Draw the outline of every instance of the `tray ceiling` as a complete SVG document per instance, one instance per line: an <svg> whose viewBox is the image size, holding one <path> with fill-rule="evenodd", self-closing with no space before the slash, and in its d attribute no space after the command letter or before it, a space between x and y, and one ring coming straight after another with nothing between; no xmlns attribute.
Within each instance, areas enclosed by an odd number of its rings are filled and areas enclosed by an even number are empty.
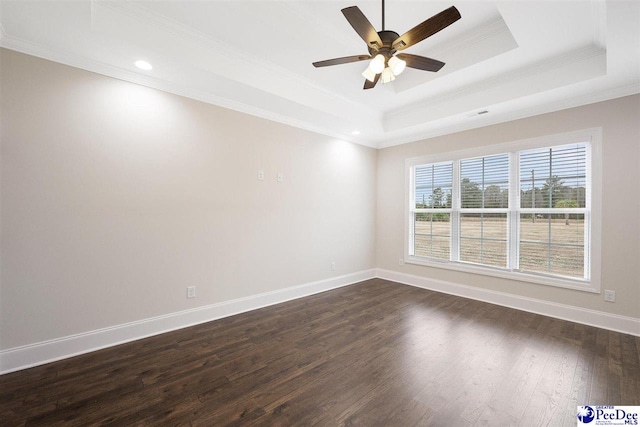
<svg viewBox="0 0 640 427"><path fill-rule="evenodd" d="M340 8L357 5L379 31L381 18L380 1L91 1L0 1L0 46L174 93L369 146L384 147L618 97L640 92L640 1L493 1L423 2L392 0L386 1L386 28L402 33L451 5L456 5L463 19L405 52L436 58L447 64L438 74L408 69L393 82L364 92L361 73L367 65L366 61L317 69L310 64L318 60L367 53L366 47L341 14ZM133 63L140 58L154 65L151 71L138 70Z"/></svg>

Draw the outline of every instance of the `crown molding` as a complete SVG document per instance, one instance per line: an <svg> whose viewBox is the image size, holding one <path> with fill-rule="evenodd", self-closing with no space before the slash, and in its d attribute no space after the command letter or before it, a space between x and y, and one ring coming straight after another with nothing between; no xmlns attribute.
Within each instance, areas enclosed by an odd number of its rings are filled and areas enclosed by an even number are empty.
<svg viewBox="0 0 640 427"><path fill-rule="evenodd" d="M334 138L373 148L377 148L374 142L364 139L357 139L329 131L325 128L319 127L307 122L269 110L264 109L230 99L221 97L201 90L145 75L119 67L112 66L106 63L52 48L3 34L0 40L0 47L59 63L121 80L204 102L210 104L302 129Z"/></svg>
<svg viewBox="0 0 640 427"><path fill-rule="evenodd" d="M447 65L437 73L420 73L414 74L395 83L393 88L397 94L415 90L419 91L428 89L429 84L452 74L511 51L519 47L517 42L500 15L498 18L482 25L474 27L457 37L435 45L422 52L417 51L417 53L444 61Z"/></svg>
<svg viewBox="0 0 640 427"><path fill-rule="evenodd" d="M0 25L0 46L9 49L133 83L146 86L338 139L374 148L384 148L531 116L639 93L640 83L627 81L621 85L605 89L598 82L596 91L561 99L548 95L551 90L569 94L577 92L567 88L582 82L561 82L552 88L551 77L540 77L535 83L540 83L536 93L529 91L525 79L534 79L541 73L564 75L566 81L571 76L569 67L562 74L563 68L580 63L593 66L592 74L602 71L600 58L606 59L607 51L601 47L606 43L607 3L602 0L590 0L594 43L584 47L445 92L438 93L406 106L384 112L346 98L344 94L325 89L306 77L306 73L296 73L283 68L275 63L254 58L216 38L152 10L145 4L107 0L91 0L91 24L100 19L99 9L109 10L112 17L127 16L127 24L134 25L138 22L163 35L209 49L268 75L279 74L292 83L289 95L258 88L249 83L220 75L221 80L237 86L239 96L234 96L233 86L226 92L219 92L215 89L200 89L201 85L156 78L125 67L111 65L68 50L54 47L45 41L39 43L11 35ZM469 44L476 44L510 30L500 17L475 28L483 31L468 31L455 38L435 45L430 50L436 57L441 49L462 54ZM276 5L292 16L300 16L301 27L312 19L312 10L286 1L277 1ZM521 85L505 97L495 91L508 84ZM371 134L354 137L348 127L353 123L356 128L371 130ZM471 113L485 107L493 107L492 115L476 116ZM216 70L202 69L200 77L207 78L206 72L216 77ZM319 25L327 30L338 26L323 21ZM315 108L310 100L315 93L318 97ZM545 101L544 105L532 105L536 99ZM336 110L328 108L334 99ZM259 98L260 106L251 101ZM354 38L353 46L361 44ZM504 106L514 105L506 112ZM583 80L590 75L581 74Z"/></svg>
<svg viewBox="0 0 640 427"><path fill-rule="evenodd" d="M470 112L464 113L460 116L465 116L470 120L439 128L417 133L413 133L409 136L402 136L377 143L377 148L382 149L424 140L450 134L484 127L568 109L632 95L640 94L640 82L627 84L590 93L562 99L553 103L522 108L508 113L482 116L475 116L469 117Z"/></svg>
<svg viewBox="0 0 640 427"><path fill-rule="evenodd" d="M342 140L373 148L382 149L444 135L506 122L603 101L640 93L640 83L636 82L568 98L549 104L524 108L508 113L483 116L475 116L470 120L420 132L410 129L411 135L398 136L383 140L367 140L352 138L346 135L342 135L297 119L201 91L152 77L77 55L71 54L7 35L4 28L0 25L0 47L71 66L129 82L149 87L255 116ZM467 118L474 110L461 113Z"/></svg>
<svg viewBox="0 0 640 427"><path fill-rule="evenodd" d="M501 17L481 26L473 28L462 35L444 43L434 46L430 51L434 57L441 57L462 52L484 41L501 35L506 34L513 38L513 36L501 16Z"/></svg>
<svg viewBox="0 0 640 427"><path fill-rule="evenodd" d="M95 7L104 7L116 12L124 14L167 33L175 35L187 40L204 46L214 51L222 52L224 56L246 65L252 69L261 71L257 74L276 75L287 81L296 83L314 91L331 97L359 110L367 110L372 115L378 115L378 112L363 105L355 102L337 92L328 90L309 79L271 62L257 59L238 50L228 46L227 42L189 27L155 12L144 6L130 2L115 2L111 0L91 0L92 14ZM290 101L297 102L295 99ZM244 84L248 83L240 81Z"/></svg>
<svg viewBox="0 0 640 427"><path fill-rule="evenodd" d="M162 80L110 65L78 55L74 55L7 35L0 25L0 47L8 49L93 72L110 77L198 100L204 102L320 134L373 148L382 149L444 135L506 122L603 101L640 93L640 83L633 83L563 99L555 103L525 108L505 114L481 116L474 116L471 120L421 132L411 129L411 135L405 135L382 140L365 140L352 138L329 131L306 122L256 107ZM462 113L466 118L475 110Z"/></svg>
<svg viewBox="0 0 640 427"><path fill-rule="evenodd" d="M540 61L534 64L521 67L512 71L502 73L481 81L463 86L444 93L423 99L418 102L387 112L383 120L385 130L390 132L411 126L393 123L400 120L404 120L408 117L420 115L420 110L430 109L434 105L441 105L462 97L466 97L517 82L524 79L531 78L550 71L559 70L574 63L587 61L599 57L606 61L606 51L594 45L590 45L570 51L560 55Z"/></svg>

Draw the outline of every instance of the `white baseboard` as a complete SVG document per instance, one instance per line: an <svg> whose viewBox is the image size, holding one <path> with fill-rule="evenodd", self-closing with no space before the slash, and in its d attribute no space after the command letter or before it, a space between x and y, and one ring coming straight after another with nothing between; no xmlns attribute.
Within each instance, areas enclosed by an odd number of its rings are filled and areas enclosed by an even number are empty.
<svg viewBox="0 0 640 427"><path fill-rule="evenodd" d="M345 286L375 277L375 269L371 269L292 287L201 307L146 319L33 344L0 351L0 375L44 364L128 342L249 311Z"/></svg>
<svg viewBox="0 0 640 427"><path fill-rule="evenodd" d="M345 286L376 277L408 285L486 302L534 313L633 335L640 336L640 319L622 316L495 291L382 269L372 269L247 297L151 318L33 344L0 351L0 375L48 363L105 348L249 311Z"/></svg>
<svg viewBox="0 0 640 427"><path fill-rule="evenodd" d="M408 285L477 300L516 309L547 316L632 335L640 336L640 319L629 317L536 299L449 282L383 269L376 269L376 277Z"/></svg>

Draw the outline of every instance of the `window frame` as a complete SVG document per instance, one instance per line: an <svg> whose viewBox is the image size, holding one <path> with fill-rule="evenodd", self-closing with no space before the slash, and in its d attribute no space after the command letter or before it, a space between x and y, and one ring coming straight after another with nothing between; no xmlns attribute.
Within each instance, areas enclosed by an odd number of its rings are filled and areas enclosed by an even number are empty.
<svg viewBox="0 0 640 427"><path fill-rule="evenodd" d="M404 259L405 263L477 274L514 280L523 282L547 285L589 292L600 293L601 259L600 253L601 241L601 182L602 128L591 128L577 131L551 135L464 150L438 153L430 155L405 159L405 196ZM495 267L455 260L460 256L453 249L459 250L459 245L454 243L455 238L459 244L460 235L458 216L462 213L459 197L452 197L452 209L438 209L439 212L451 212L451 255L449 260L440 260L411 255L413 246L415 203L414 193L415 185L413 170L416 166L437 163L453 162L453 188L460 188L460 160L509 153L509 206L507 210L507 266L513 257L518 258L520 215L524 210L520 206L519 152L527 150L562 146L583 142L590 143L587 150L587 164L591 168L587 171L585 208L566 208L559 210L553 207L554 213L564 213L566 209L580 213L585 212L585 257L588 261L587 279L570 278L557 275Z"/></svg>
<svg viewBox="0 0 640 427"><path fill-rule="evenodd" d="M507 246L506 263L508 268L511 257L509 244L511 235L510 229L511 219L510 213L512 188L511 183L511 175L512 155L508 152L500 153L486 155L469 157L457 159L458 179L459 190L456 204L457 210L457 219L456 224L452 224L452 228L457 228L457 244L451 246L456 246L457 253L452 253L452 258L460 259L462 255L460 251L462 244L462 216L465 214L505 214L506 218L506 233L505 237ZM466 208L462 207L462 182L460 179L462 175L462 160L469 160L484 159L498 155L506 155L508 159L508 187L509 193L508 208L487 208L483 207L477 208ZM491 268L502 269L502 267L492 266L488 264L474 263L467 261L452 261L453 262L459 262L467 265L475 265L482 268L487 267Z"/></svg>
<svg viewBox="0 0 640 427"><path fill-rule="evenodd" d="M425 213L430 214L439 213L450 214L450 224L453 224L455 201L452 197L452 203L451 207L427 208L415 208L416 204L415 195L413 191L411 191L411 209L412 214ZM435 162L431 163L434 167L438 166L452 164L452 190L457 184L456 169L455 162L451 161L446 161L442 162ZM415 223L411 221L410 247L409 249L415 245ZM415 190L415 173L410 173L412 182L411 188ZM450 238L452 241L454 237L453 232L453 227L450 227ZM432 260L436 260L436 258L432 258ZM412 167L418 166L417 164Z"/></svg>

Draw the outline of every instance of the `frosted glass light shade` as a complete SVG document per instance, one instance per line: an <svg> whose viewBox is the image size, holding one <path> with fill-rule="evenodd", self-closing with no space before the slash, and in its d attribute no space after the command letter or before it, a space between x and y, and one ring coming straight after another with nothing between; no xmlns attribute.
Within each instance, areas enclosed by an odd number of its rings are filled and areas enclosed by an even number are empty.
<svg viewBox="0 0 640 427"><path fill-rule="evenodd" d="M362 76L366 78L368 81L373 82L375 78L376 74L368 67L362 74Z"/></svg>
<svg viewBox="0 0 640 427"><path fill-rule="evenodd" d="M381 80L383 84L390 82L396 79L395 78L395 77L391 69L391 68L388 67L383 70L381 77Z"/></svg>
<svg viewBox="0 0 640 427"><path fill-rule="evenodd" d="M383 71L385 67L385 62L386 60L384 56L380 54L379 54L374 57L370 63L369 68L372 71L376 74L377 74Z"/></svg>
<svg viewBox="0 0 640 427"><path fill-rule="evenodd" d="M404 71L404 70L406 66L406 62L394 56L394 57L390 58L388 62L389 67L395 76L397 76Z"/></svg>

